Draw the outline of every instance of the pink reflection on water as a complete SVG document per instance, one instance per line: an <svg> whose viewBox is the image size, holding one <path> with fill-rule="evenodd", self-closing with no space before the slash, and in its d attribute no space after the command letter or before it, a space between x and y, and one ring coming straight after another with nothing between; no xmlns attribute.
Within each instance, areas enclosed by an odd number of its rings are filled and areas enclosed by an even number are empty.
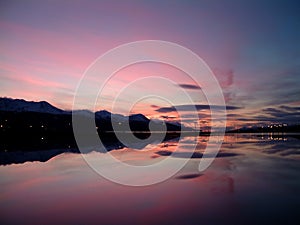
<svg viewBox="0 0 300 225"><path fill-rule="evenodd" d="M59 155L45 163L34 162L19 165L1 166L0 171L1 178L0 183L1 190L0 195L1 208L0 215L4 224L167 224L229 224L245 222L251 222L263 212L272 219L271 215L280 216L276 212L280 211L286 216L289 211L283 211L284 207L293 212L293 199L295 192L289 192L300 186L296 180L299 164L289 159L270 156L257 150L262 146L248 138L235 139L237 137L227 138L220 151L240 153L235 157L221 157L216 159L211 167L199 176L187 176L186 180L184 175L195 174L200 159L193 159L177 174L172 178L162 183L146 187L131 187L115 184L101 177L91 170L80 155L67 153ZM121 151L117 150L112 153L123 160L133 162L139 160L159 160L151 158L155 150L142 152L126 149ZM173 151L176 146L176 142L158 148ZM95 157L98 153L92 153L91 157ZM173 160L181 160L179 157ZM270 144L265 145L266 149Z"/></svg>

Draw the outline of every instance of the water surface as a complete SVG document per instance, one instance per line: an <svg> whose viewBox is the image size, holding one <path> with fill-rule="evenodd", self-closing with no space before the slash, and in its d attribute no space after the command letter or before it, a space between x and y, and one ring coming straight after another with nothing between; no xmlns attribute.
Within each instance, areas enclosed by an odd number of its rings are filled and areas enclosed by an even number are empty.
<svg viewBox="0 0 300 225"><path fill-rule="evenodd" d="M300 200L299 193L300 187L299 160L300 142L297 136L275 135L261 135L240 134L226 136L220 152L211 166L204 172L198 173L197 168L204 149L207 143L207 137L198 137L198 145L192 158L182 170L171 178L161 183L145 187L131 187L113 183L100 176L89 167L81 155L70 150L62 151L57 149L49 152L13 153L23 160L17 162L0 166L0 212L1 224L296 224L299 219ZM162 143L154 149L135 150L126 148L111 150L111 154L121 161L135 165L153 163L169 156L177 146L177 139ZM173 160L181 160L190 149L190 144L195 137L185 137L184 144L180 150L180 154L172 155ZM103 153L93 151L87 154L90 159L102 157ZM102 166L111 168L118 165L106 165L104 161ZM38 160L33 162L26 162L28 158ZM47 154L46 158L35 156L39 154L43 156Z"/></svg>

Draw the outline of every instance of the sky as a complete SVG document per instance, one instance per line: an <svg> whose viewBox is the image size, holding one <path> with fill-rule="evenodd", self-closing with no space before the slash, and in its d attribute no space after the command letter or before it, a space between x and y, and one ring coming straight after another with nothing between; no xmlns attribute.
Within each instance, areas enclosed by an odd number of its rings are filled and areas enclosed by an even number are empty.
<svg viewBox="0 0 300 225"><path fill-rule="evenodd" d="M64 109L72 109L73 100L76 89L84 73L94 60L111 49L123 44L143 40L162 40L176 43L190 49L204 60L211 69L222 87L227 107L228 126L234 127L275 123L298 123L300 118L300 5L299 1L269 1L265 0L257 1L230 0L224 1L209 0L189 1L81 1L77 0L55 1L35 1L1 0L0 5L0 96L37 101L45 100L57 107ZM127 67L117 72L113 78L107 83L95 109L111 110L114 99L131 81L135 84L126 92L122 93L115 111L123 114L135 96L144 96L152 91L165 98L150 97L136 102L131 110L132 113L142 113L149 117L178 121L178 115L168 99L176 99L176 105L187 105L178 93L184 88L198 107L200 123L205 124L209 119L209 111L205 97L200 88L181 71L168 65L156 63L144 63ZM173 86L154 80L138 83L146 76L155 76L166 77L174 82ZM185 114L182 122L191 123L188 110L184 110Z"/></svg>

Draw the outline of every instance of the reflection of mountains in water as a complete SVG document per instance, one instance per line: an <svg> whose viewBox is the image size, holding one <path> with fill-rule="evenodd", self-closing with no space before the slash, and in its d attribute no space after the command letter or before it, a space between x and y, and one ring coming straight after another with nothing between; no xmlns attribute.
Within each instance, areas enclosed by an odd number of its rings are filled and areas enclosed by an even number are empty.
<svg viewBox="0 0 300 225"><path fill-rule="evenodd" d="M61 145L56 143L52 145L51 144L45 145L35 145L30 148L28 147L25 149L13 151L0 151L0 165L18 164L21 163L37 161L41 162L45 162L49 160L54 157L63 153L76 153L80 154L81 153L74 143L73 144L67 143L60 143ZM126 148L124 144L116 139L117 138L112 136L108 137L102 138L101 137L103 145L101 149L100 147L90 148L90 150L84 152L85 154L94 151L100 152L104 153L108 151ZM130 147L136 149L143 149L149 144L156 143L155 138L147 139L147 141L142 140L130 143ZM162 142L171 141L177 141L178 135L166 135ZM141 136L138 138L146 138L146 136ZM23 142L17 142L21 145ZM57 146L53 149L53 145Z"/></svg>
<svg viewBox="0 0 300 225"><path fill-rule="evenodd" d="M21 163L28 161L46 161L58 154L66 152L79 152L76 143L73 132L72 121L75 118L83 124L91 124L92 128L94 125L96 130L79 127L79 133L88 139L96 134L100 137L106 149L109 150L127 147L141 149L152 142L167 140L181 135L181 130L187 133L194 131L179 124L155 120L151 120L141 114L137 114L126 116L118 114L113 114L105 110L94 112L83 110L74 111L72 116L72 112L59 109L44 101L40 102L29 102L24 100L4 98L0 98L0 135L1 139L0 144L0 164ZM96 145L87 141L84 145L88 148L84 149L85 153L94 150ZM129 141L123 144L117 139L115 130L123 136ZM134 131L134 136L140 139L135 139L130 138L128 132ZM166 137L161 138L160 131L166 131ZM105 152L103 149L96 148L98 151ZM149 131L149 127L151 127L151 137ZM150 136L150 140L146 138Z"/></svg>

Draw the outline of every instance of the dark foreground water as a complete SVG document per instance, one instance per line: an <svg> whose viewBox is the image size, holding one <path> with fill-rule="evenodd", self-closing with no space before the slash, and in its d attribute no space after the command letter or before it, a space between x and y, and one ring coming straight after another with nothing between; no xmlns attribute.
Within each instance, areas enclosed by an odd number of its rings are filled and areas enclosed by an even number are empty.
<svg viewBox="0 0 300 225"><path fill-rule="evenodd" d="M27 162L19 164L0 165L0 224L104 224L242 224L297 224L300 220L300 141L297 136L251 135L240 135L226 136L220 153L210 167L202 173L197 173L197 167L199 163L199 157L207 142L207 137L198 137L198 145L196 151L200 153L194 156L182 170L171 178L159 184L143 187L131 187L113 183L101 177L90 168L80 154L55 150L51 157L40 159L50 159L45 162ZM141 162L151 163L162 159L175 149L177 144L175 139L158 146L154 149L146 151L137 151L126 148L110 151L116 158L127 163L137 165ZM21 157L20 162L37 157L33 154L43 154L36 153L14 153L11 157ZM85 157L96 158L102 157L103 153L91 152ZM182 152L189 151L189 140L196 137L185 137L186 144ZM183 155L177 155L173 160L182 160ZM113 167L118 165L107 165L103 162L104 167Z"/></svg>

